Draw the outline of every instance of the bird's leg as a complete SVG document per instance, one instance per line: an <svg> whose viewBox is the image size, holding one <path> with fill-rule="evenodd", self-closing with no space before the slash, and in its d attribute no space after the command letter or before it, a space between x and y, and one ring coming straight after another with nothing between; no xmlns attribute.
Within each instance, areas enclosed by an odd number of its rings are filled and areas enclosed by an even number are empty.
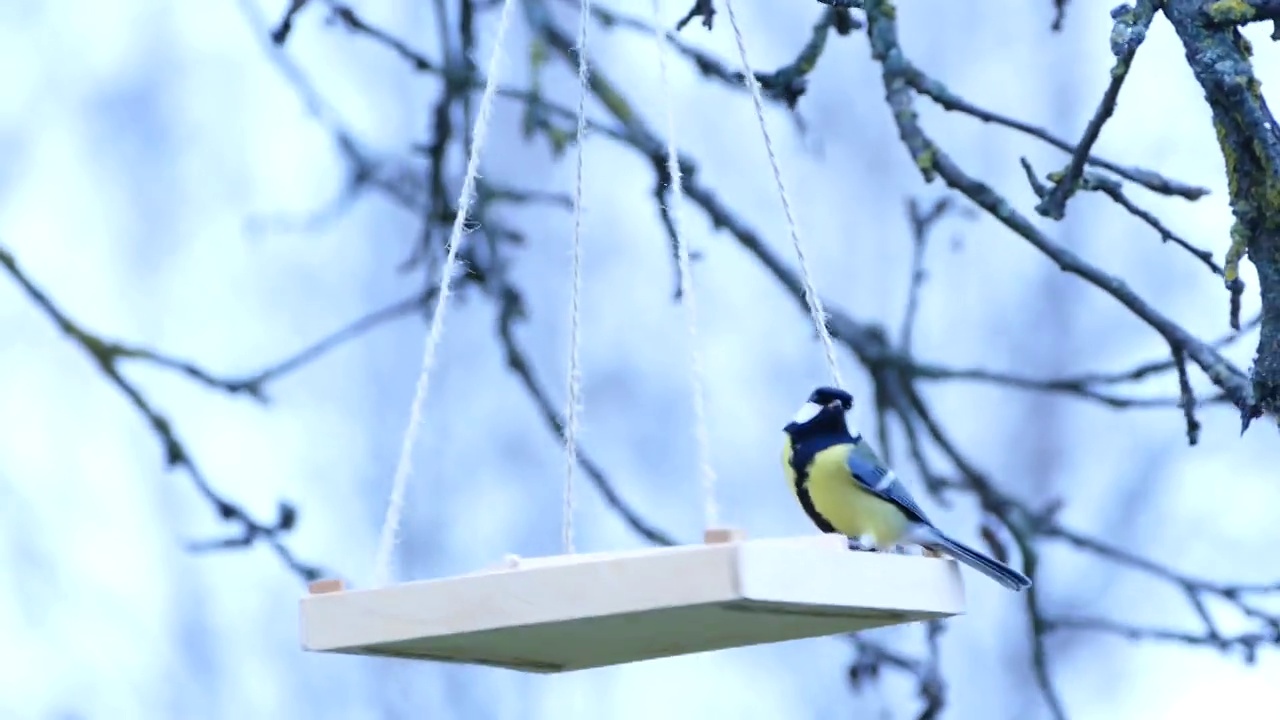
<svg viewBox="0 0 1280 720"><path fill-rule="evenodd" d="M848 537L848 549L855 551L864 551L875 552L877 548L876 542L874 536L870 534L865 534L857 538Z"/></svg>

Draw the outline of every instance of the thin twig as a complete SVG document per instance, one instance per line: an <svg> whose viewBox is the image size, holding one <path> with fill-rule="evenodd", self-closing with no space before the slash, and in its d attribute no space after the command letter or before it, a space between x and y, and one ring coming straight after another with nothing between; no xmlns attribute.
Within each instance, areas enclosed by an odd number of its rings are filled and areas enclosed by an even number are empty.
<svg viewBox="0 0 1280 720"><path fill-rule="evenodd" d="M1098 139L1104 126L1116 109L1116 103L1137 51L1143 40L1156 11L1153 0L1137 0L1135 7L1119 6L1113 12L1115 26L1112 32L1112 51L1117 60L1111 71L1111 79L1105 92L1079 143L1075 147L1068 165L1047 197L1036 206L1037 212L1052 219L1061 220L1064 216L1066 203L1077 190L1090 151Z"/></svg>
<svg viewBox="0 0 1280 720"><path fill-rule="evenodd" d="M121 392L158 437L169 469L180 469L191 479L199 494L211 504L220 520L237 527L236 535L213 543L220 547L245 547L260 542L266 544L291 571L307 582L321 577L323 572L319 567L298 560L284 543L283 538L296 524L298 514L292 503L281 501L274 522L257 521L241 506L217 491L198 465L171 423L120 370L120 361L130 358L141 358L179 370L209 386L230 392L249 391L246 387L216 380L213 375L185 362L171 360L157 353L140 350L104 339L75 322L22 270L12 252L0 245L0 265L50 321L90 358L108 382ZM190 544L192 550L206 549L210 542Z"/></svg>

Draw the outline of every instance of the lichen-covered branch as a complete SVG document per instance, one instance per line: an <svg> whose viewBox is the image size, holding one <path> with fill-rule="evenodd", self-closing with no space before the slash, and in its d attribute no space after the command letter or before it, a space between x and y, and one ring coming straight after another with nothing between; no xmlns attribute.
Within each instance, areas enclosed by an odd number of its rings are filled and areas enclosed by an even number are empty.
<svg viewBox="0 0 1280 720"><path fill-rule="evenodd" d="M1224 276L1236 308L1241 287L1237 267L1245 251L1257 271L1263 312L1259 341L1251 376L1251 393L1241 408L1245 428L1253 417L1280 414L1280 131L1264 97L1251 63L1252 48L1235 25L1266 17L1275 18L1275 2L1235 0L1165 0L1163 11L1182 41L1188 66L1204 91L1224 161L1235 225L1230 232L1232 247L1226 263Z"/></svg>

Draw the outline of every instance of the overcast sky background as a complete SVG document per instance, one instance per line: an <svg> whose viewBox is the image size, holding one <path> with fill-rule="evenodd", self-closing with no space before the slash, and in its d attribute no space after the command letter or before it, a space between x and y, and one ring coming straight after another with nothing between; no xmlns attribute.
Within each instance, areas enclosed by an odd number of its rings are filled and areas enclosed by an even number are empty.
<svg viewBox="0 0 1280 720"><path fill-rule="evenodd" d="M297 637L298 582L265 550L192 557L182 543L218 534L219 523L183 475L165 473L160 447L139 416L11 282L0 282L0 578L0 716L7 718L800 718L907 717L915 703L905 683L853 698L843 677L849 644L835 637L547 677L396 661L302 654ZM254 18L276 21L284 1L197 2L0 2L0 158L0 240L64 309L91 330L193 359L212 372L234 376L269 364L368 310L414 291L420 278L394 272L418 237L417 218L376 195L363 198L336 220L306 233L263 232L263 218L305 217L341 193L345 167L330 137L268 54ZM1064 520L1202 576L1262 582L1273 578L1276 435L1265 426L1238 440L1233 411L1206 411L1202 445L1187 449L1176 410L1113 412L1076 402L959 385L929 388L948 429L1003 486L1025 498L1069 497ZM289 545L304 558L366 582L421 352L424 323L405 319L273 385L271 406L219 395L145 366L129 369L219 488L265 519L282 497L299 503L302 520ZM701 532L680 308L670 302L672 274L644 163L600 137L587 144L584 442L640 512L685 540ZM510 553L551 554L559 545L560 450L502 364L491 305L477 298L451 309L408 498L400 576L418 578L468 571ZM802 137L778 109L768 111L821 291L855 318L899 325L911 258L902 200L910 193L933 198L898 142L864 35L833 39L799 107L809 130ZM779 428L827 370L804 315L732 240L689 211L707 361L709 421L725 519L758 537L812 532L779 478ZM1104 295L1061 273L1024 242L988 222L949 221L932 247L917 346L926 359L1045 374L1122 368L1162 354L1161 341ZM920 65L975 102L1078 137L1108 79L1109 3L1075 2L1062 35L1049 32L1051 2L930 3L902 1L903 46ZM1099 146L1099 154L1213 188L1198 204L1132 195L1220 259L1230 218L1209 115L1171 30L1158 18ZM1274 654L1249 667L1202 650L1061 637L1052 642L1054 676L1076 718L1204 717L1228 698L1264 707L1280 702ZM369 150L393 158L424 138L432 86L381 48L322 24L318 6L303 14L286 50ZM1200 265L1094 196L1074 199L1068 222L1038 225L1127 281L1199 335L1214 338L1226 330L1226 293ZM672 75L682 146L700 162L700 176L790 259L786 232L746 94L704 83L682 64ZM978 577L968 577L969 614L950 622L943 651L953 717L1034 718L1045 712L1028 684L1026 629L1017 599ZM569 213L543 210L510 214L530 234L517 271L529 290L532 318L521 331L549 388L564 392ZM1040 584L1054 606L1158 625L1194 622L1176 594L1052 548ZM1064 163L1061 152L923 105L926 125L957 160L1029 211L1033 200L1016 160L1025 155L1044 173ZM517 106L500 102L483 174L514 187L569 187L572 169L519 140ZM650 122L661 128L661 95L649 37L597 30L591 46ZM770 70L792 59L820 11L801 2L777 9L739 2L755 67ZM436 56L429 5L398 0L353 2L359 13ZM640 542L586 488L580 493L579 548L635 547ZM712 34L691 26L684 36L735 63L725 14ZM524 83L527 33L515 15L506 80ZM973 507L943 511L919 494L941 524L974 538ZM1275 76L1276 50L1254 29L1263 87ZM547 79L571 104L575 88L563 68ZM845 374L861 399L869 385L845 356ZM1146 390L1168 396L1177 386L1166 376ZM482 31L482 67L493 39L491 21ZM1252 339L1229 354L1246 365ZM892 631L915 646L917 630ZM1258 307L1251 283L1245 317ZM667 1L670 21L686 7Z"/></svg>

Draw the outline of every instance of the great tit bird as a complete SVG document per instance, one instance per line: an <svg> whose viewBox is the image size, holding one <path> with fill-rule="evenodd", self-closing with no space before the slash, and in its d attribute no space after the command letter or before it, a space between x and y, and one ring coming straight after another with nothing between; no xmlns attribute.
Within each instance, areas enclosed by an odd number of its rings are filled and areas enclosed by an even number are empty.
<svg viewBox="0 0 1280 720"><path fill-rule="evenodd" d="M979 551L950 538L933 525L892 470L886 468L856 429L851 432L844 415L854 406L851 394L837 388L821 387L815 390L793 420L785 426L786 441L783 457L785 473L802 508L822 532L838 532L850 538L850 547L863 546L872 549L902 544L914 544L952 556L1011 590L1021 591L1031 586L1030 578Z"/></svg>

